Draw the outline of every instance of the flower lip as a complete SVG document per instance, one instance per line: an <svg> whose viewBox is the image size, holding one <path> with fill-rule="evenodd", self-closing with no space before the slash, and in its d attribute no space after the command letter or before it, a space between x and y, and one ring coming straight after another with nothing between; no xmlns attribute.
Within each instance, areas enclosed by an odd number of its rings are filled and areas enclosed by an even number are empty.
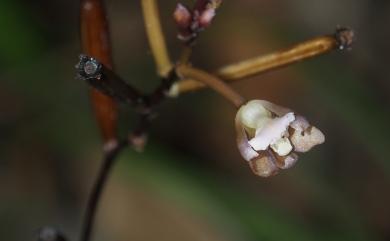
<svg viewBox="0 0 390 241"><path fill-rule="evenodd" d="M279 141L286 133L291 122L295 121L295 116L293 112L291 112L279 118L277 117L265 124L263 128L256 130L256 136L250 140L249 143L256 151L266 150L270 145L275 143Z"/></svg>

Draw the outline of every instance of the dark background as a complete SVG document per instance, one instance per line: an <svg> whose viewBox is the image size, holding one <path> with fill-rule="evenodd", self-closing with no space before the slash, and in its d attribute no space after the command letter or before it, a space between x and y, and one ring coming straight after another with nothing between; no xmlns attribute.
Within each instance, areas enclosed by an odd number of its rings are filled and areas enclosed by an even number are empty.
<svg viewBox="0 0 390 241"><path fill-rule="evenodd" d="M389 79L390 0L330 0L326 1L294 0L271 1L260 0L225 1L211 28L202 34L193 57L194 65L209 70L243 59L286 47L315 36L333 32L337 25L349 26L356 31L357 40L352 51L333 53L261 76L241 81L232 85L250 99L266 99L294 109L303 114L326 134L327 142L302 156L295 167L269 179L255 177L237 152L233 122L235 113L231 105L210 90L185 95L164 103L152 129L149 144L142 155L127 150L121 157L113 172L100 206L94 240L264 240L286 241L339 240L390 240L390 158L389 123L390 84ZM9 241L34 240L39 226L51 225L63 230L71 239L76 241L87 196L100 162L100 137L90 108L86 84L74 79L74 69L80 49L78 29L78 1L60 0L19 1L0 0L0 146L0 239ZM111 24L116 70L124 78L141 89L150 90L159 83L144 32L139 1L106 1ZM171 16L176 1L160 1L162 19L172 57L177 57L180 50ZM124 109L121 121L122 134L133 125L132 112Z"/></svg>

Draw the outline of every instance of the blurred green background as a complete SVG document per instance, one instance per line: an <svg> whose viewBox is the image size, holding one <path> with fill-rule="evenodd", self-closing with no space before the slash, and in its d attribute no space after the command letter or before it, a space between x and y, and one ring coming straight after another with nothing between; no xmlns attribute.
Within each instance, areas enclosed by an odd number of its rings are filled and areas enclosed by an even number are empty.
<svg viewBox="0 0 390 241"><path fill-rule="evenodd" d="M337 1L285 0L279 1L253 0L225 1L211 28L202 34L193 57L194 65L211 70L223 65L285 47L315 36L333 32L337 25L349 26L356 31L357 41L352 51L333 53L261 76L235 83L234 87L250 99L266 99L294 109L303 114L326 134L327 142L302 156L295 167L269 179L255 177L236 149L233 121L235 113L231 105L210 90L185 95L164 103L151 131L150 142L142 155L127 150L116 165L102 200L97 218L94 240L158 240L162 241L189 240L299 241L320 240L390 240L390 127L390 74L388 70L390 49L390 0L353 0ZM52 0L23 1L0 0L0 138L0 239L10 241L35 240L38 228L47 225L55 226L66 233L70 240L76 240L88 193L100 163L100 137L90 108L86 84L74 79L76 64L80 50L78 27L78 1ZM106 1L111 26L116 70L124 78L141 89L150 90L160 82L155 76L154 66L144 33L139 1ZM177 58L180 44L175 40L175 30L171 17L176 1L160 1L163 22L172 56ZM122 134L133 125L132 112L124 108L121 120Z"/></svg>

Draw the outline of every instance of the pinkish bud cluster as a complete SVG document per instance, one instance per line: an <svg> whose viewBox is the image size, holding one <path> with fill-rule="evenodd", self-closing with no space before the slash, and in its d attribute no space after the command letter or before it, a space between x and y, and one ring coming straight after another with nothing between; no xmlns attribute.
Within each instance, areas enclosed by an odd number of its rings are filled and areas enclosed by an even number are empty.
<svg viewBox="0 0 390 241"><path fill-rule="evenodd" d="M184 5L180 3L178 3L174 12L173 17L176 24L178 28L178 38L186 44L192 44L200 32L210 25L216 13L216 9L221 5L222 0L198 0L195 5L193 9L190 9Z"/></svg>

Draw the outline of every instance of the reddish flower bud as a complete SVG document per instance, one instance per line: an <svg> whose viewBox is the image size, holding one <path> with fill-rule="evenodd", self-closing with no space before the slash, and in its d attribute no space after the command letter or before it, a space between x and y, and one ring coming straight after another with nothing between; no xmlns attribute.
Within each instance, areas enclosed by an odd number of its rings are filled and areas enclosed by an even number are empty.
<svg viewBox="0 0 390 241"><path fill-rule="evenodd" d="M179 28L184 29L189 28L190 24L191 26L192 19L192 15L188 8L182 4L180 3L178 3L174 12L173 17L175 22L178 26Z"/></svg>
<svg viewBox="0 0 390 241"><path fill-rule="evenodd" d="M208 27L211 23L216 14L215 9L211 8L204 10L198 19L199 27L204 28Z"/></svg>

